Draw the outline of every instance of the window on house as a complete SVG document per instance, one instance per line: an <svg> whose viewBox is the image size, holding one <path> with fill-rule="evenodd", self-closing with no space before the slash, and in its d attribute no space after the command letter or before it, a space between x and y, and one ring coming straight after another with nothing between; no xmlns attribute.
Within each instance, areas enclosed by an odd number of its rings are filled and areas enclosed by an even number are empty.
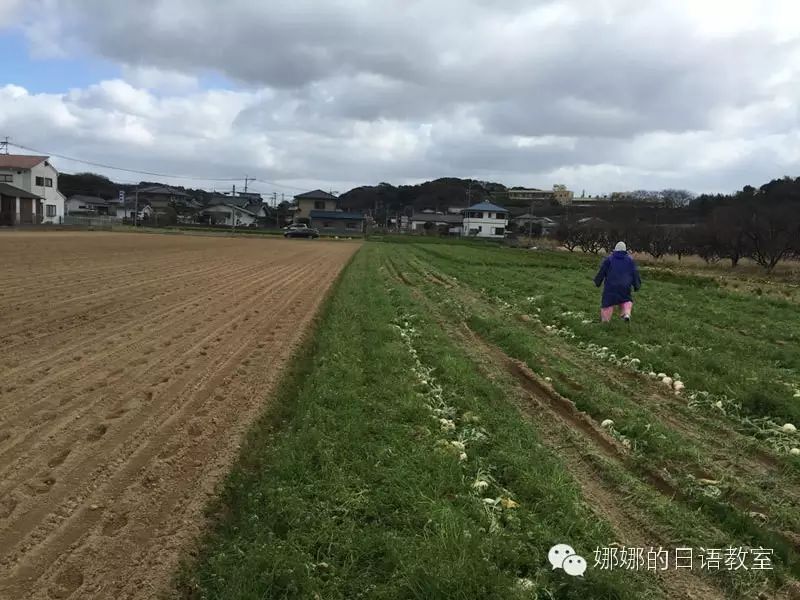
<svg viewBox="0 0 800 600"><path fill-rule="evenodd" d="M36 177L35 178L35 185L40 186L44 186L44 177L40 177L38 176Z"/></svg>
<svg viewBox="0 0 800 600"><path fill-rule="evenodd" d="M332 227L332 223L330 222L325 221L322 223L322 227L324 228L328 228Z"/></svg>
<svg viewBox="0 0 800 600"><path fill-rule="evenodd" d="M357 229L359 228L359 224L356 222L347 222L346 224L346 228L349 229Z"/></svg>
<svg viewBox="0 0 800 600"><path fill-rule="evenodd" d="M13 181L13 174L0 174L0 182L7 183L12 183Z"/></svg>
<svg viewBox="0 0 800 600"><path fill-rule="evenodd" d="M55 217L57 213L56 210L56 205L48 204L47 204L45 208L46 210L46 216L49 217Z"/></svg>
<svg viewBox="0 0 800 600"><path fill-rule="evenodd" d="M315 201L314 204L314 208L318 210L324 210L325 208L325 202L323 201Z"/></svg>
<svg viewBox="0 0 800 600"><path fill-rule="evenodd" d="M494 234L497 235L504 235L505 233L505 228L501 227L499 227L494 229Z"/></svg>
<svg viewBox="0 0 800 600"><path fill-rule="evenodd" d="M45 187L53 187L53 180L50 178L45 178L45 184L44 182Z"/></svg>

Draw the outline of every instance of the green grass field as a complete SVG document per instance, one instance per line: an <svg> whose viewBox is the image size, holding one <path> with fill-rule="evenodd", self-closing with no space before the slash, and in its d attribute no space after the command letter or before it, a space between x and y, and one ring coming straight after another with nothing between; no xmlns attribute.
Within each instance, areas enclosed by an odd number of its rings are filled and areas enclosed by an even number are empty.
<svg viewBox="0 0 800 600"><path fill-rule="evenodd" d="M800 440L784 423L800 424L800 322L797 303L655 265L643 268L644 287L636 299L633 323L598 324L599 293L591 283L598 259L557 252L539 252L469 244L398 243L387 241L365 244L341 278L319 319L315 334L301 352L261 421L254 427L212 513L212 524L197 556L183 567L177 587L183 597L196 599L315 598L751 598L794 598L800 571L800 458L790 453ZM696 558L692 569L600 568L594 550L609 548L692 548ZM732 548L770 552L772 569L702 568L700 550ZM589 564L583 577L572 577L548 564L547 550L556 543L569 543ZM664 373L686 384L679 394L649 373Z"/></svg>

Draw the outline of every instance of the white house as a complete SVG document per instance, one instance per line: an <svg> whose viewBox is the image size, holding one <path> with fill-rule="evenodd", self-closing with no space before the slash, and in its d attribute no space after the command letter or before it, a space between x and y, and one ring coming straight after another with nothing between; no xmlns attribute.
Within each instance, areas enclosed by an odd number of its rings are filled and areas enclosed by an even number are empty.
<svg viewBox="0 0 800 600"><path fill-rule="evenodd" d="M249 226L257 223L257 215L249 210L236 205L232 203L216 203L207 207L201 211L201 215L208 218L208 222L213 225L242 226Z"/></svg>
<svg viewBox="0 0 800 600"><path fill-rule="evenodd" d="M501 239L505 237L508 221L509 212L506 209L489 202L482 202L462 210L463 214L462 235L466 236L488 238Z"/></svg>
<svg viewBox="0 0 800 600"><path fill-rule="evenodd" d="M43 156L0 154L0 183L5 183L35 195L42 199L42 215L34 212L35 220L45 223L62 223L65 212L65 198L58 190L58 171L49 163L49 157ZM27 215L21 214L23 222L27 219Z"/></svg>

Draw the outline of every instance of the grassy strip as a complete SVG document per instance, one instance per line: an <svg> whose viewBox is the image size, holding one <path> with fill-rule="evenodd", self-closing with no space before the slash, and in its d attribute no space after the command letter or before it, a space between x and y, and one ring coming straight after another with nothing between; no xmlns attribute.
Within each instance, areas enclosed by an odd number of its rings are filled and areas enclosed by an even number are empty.
<svg viewBox="0 0 800 600"><path fill-rule="evenodd" d="M608 525L587 512L578 490L559 459L542 446L532 428L521 419L498 385L486 380L458 347L424 315L410 294L385 276L376 246L368 246L356 256L325 311L316 338L293 367L274 401L275 408L254 427L215 510L219 519L208 535L196 563L184 570L179 586L185 598L206 598L655 598L664 596L655 579L646 573L587 571L585 578L572 578L549 568L546 551L556 542L568 541L592 563L592 550L615 540ZM459 458L452 442L464 443L466 457Z"/></svg>

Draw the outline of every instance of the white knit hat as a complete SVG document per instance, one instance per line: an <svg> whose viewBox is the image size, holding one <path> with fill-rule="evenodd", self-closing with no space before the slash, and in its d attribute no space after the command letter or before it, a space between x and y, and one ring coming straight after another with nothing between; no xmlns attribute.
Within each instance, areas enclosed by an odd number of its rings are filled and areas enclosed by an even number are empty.
<svg viewBox="0 0 800 600"><path fill-rule="evenodd" d="M614 251L627 251L627 248L625 242L621 241L619 241L614 248Z"/></svg>

